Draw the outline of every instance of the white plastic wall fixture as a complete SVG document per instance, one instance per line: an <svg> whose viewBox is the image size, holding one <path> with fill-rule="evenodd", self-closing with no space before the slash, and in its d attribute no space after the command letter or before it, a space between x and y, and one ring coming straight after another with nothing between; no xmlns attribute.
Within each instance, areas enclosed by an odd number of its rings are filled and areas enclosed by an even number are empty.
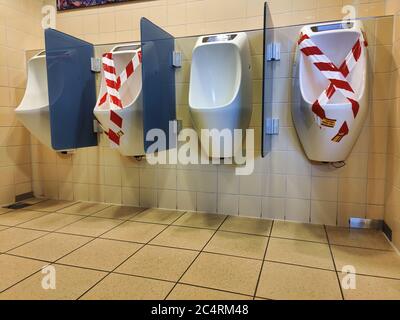
<svg viewBox="0 0 400 320"><path fill-rule="evenodd" d="M367 48L363 47L362 53L354 68L346 79L354 90L356 99L360 107L358 114L354 117L351 104L347 98L338 91L332 97L327 104L323 106L327 118L337 120L333 128L322 126L312 109L313 105L321 95L329 87L330 82L313 63L311 59L304 55L297 47L296 61L294 65L294 85L292 111L294 124L302 145L307 156L310 160L318 162L336 162L345 161L351 152L361 133L367 117L369 108L368 67L368 55ZM315 45L339 68L345 60L357 41L363 34L363 26L361 21L353 21L345 25L338 22L305 26L301 31L302 34L307 34ZM346 121L350 132L338 142L332 140Z"/></svg>
<svg viewBox="0 0 400 320"><path fill-rule="evenodd" d="M143 132L143 108L142 85L142 70L141 64L139 67L121 88L120 93L123 109L112 106L109 102L109 99L103 104L99 106L99 101L107 92L106 83L103 70L98 102L94 110L94 114L100 123L104 131L108 132L111 126L110 113L111 109L122 118L124 123L124 131L121 137L120 144L117 148L120 153L124 156L145 156ZM122 72L133 58L140 50L140 44L135 43L114 47L111 51L114 60L117 76Z"/></svg>
<svg viewBox="0 0 400 320"><path fill-rule="evenodd" d="M248 38L246 33L233 33L200 37L197 42L193 51L189 95L189 107L194 126L200 135L202 129L217 129L221 131L228 128L233 136L235 129L248 129L252 113L252 70L250 50ZM206 154L211 158L231 158L241 150L235 149L234 144L224 147L222 143L220 149L202 147Z"/></svg>

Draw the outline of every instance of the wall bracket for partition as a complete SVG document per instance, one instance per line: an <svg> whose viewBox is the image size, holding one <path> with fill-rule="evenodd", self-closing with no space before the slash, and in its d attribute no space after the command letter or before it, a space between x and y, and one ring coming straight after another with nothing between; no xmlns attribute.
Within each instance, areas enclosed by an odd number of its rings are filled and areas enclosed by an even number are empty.
<svg viewBox="0 0 400 320"><path fill-rule="evenodd" d="M280 119L272 118L267 118L266 120L265 118L264 124L265 126L264 131L266 135L279 135L280 129Z"/></svg>
<svg viewBox="0 0 400 320"><path fill-rule="evenodd" d="M91 60L91 71L97 73L101 73L102 66L102 62L100 58L96 58L94 56Z"/></svg>
<svg viewBox="0 0 400 320"><path fill-rule="evenodd" d="M276 42L272 42L267 45L267 58L266 56L267 61L280 61L281 59L281 44Z"/></svg>
<svg viewBox="0 0 400 320"><path fill-rule="evenodd" d="M173 61L172 63L173 67L177 68L181 68L182 66L182 52L176 51L174 51L173 54Z"/></svg>

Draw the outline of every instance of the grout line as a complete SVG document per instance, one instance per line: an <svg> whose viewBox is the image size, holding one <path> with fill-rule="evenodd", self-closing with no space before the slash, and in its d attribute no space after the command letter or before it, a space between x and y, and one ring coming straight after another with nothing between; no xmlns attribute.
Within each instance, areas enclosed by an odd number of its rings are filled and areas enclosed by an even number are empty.
<svg viewBox="0 0 400 320"><path fill-rule="evenodd" d="M266 259L263 261L271 263L284 265L298 267L309 269L321 270L322 271L335 272L335 270L334 269L330 269L319 267L312 266L293 263L280 261Z"/></svg>
<svg viewBox="0 0 400 320"><path fill-rule="evenodd" d="M38 210L33 209L31 208L38 204L42 204L48 201L52 201L52 199L47 199L31 206L26 208L22 208L21 210L30 211L47 212L50 213L54 213L58 211L63 210L70 207L80 203L84 203L85 202L75 201L71 202L64 207L60 208L55 211ZM58 201L60 200L56 200L54 201Z"/></svg>
<svg viewBox="0 0 400 320"><path fill-rule="evenodd" d="M341 283L338 273L335 260L331 246L330 242L329 237L326 226L324 226L324 228L326 235L328 243L331 256L334 268L338 283L342 298L342 300L346 300L345 299L342 286Z"/></svg>
<svg viewBox="0 0 400 320"><path fill-rule="evenodd" d="M35 220L40 218L45 217L51 214L49 211L48 213L41 211L31 211L40 214L44 214L39 217L33 217L28 220L21 222L17 223L14 225L2 225L0 222L0 226L14 227L17 227L21 225ZM6 213L9 214L13 212L11 212Z"/></svg>
<svg viewBox="0 0 400 320"><path fill-rule="evenodd" d="M219 226L214 232L213 234L194 259L186 269L185 271L177 281L173 287L167 295L164 300L167 300L168 298L176 287L178 283L182 280L185 275L198 259L200 256L204 251L207 246L212 240L215 236L226 221L228 218L228 216L225 216L225 218Z"/></svg>
<svg viewBox="0 0 400 320"><path fill-rule="evenodd" d="M129 260L135 255L148 245L148 244L156 238L166 230L175 222L183 216L186 212L181 212L183 213L168 225L166 225L164 229L158 233L146 243L139 249L137 250L127 258L119 264L112 270L107 273L104 277L97 282L90 288L80 295L76 300L79 300L85 295L93 289L104 280L112 274L121 266ZM124 221L121 225L117 225L120 226L125 223ZM108 230L107 233L109 232Z"/></svg>
<svg viewBox="0 0 400 320"><path fill-rule="evenodd" d="M252 299L253 297L247 294L240 293L226 290L214 288L198 285L182 282L180 282L176 284L178 285L179 284L188 286L193 287L205 289L216 291L224 293L226 293L238 295L244 296Z"/></svg>
<svg viewBox="0 0 400 320"><path fill-rule="evenodd" d="M253 296L253 300L255 300L257 293L263 270L265 262L266 262L266 258L269 245L269 244L271 240L272 231L274 227L274 222L273 220L270 230L267 245L265 249L264 255L260 270L259 274L255 288L254 294Z"/></svg>
<svg viewBox="0 0 400 320"><path fill-rule="evenodd" d="M330 244L330 246L335 247L339 247L355 249L368 250L372 251L376 251L384 253L395 253L395 250L389 249L383 249L373 248L361 247L346 245L334 244Z"/></svg>

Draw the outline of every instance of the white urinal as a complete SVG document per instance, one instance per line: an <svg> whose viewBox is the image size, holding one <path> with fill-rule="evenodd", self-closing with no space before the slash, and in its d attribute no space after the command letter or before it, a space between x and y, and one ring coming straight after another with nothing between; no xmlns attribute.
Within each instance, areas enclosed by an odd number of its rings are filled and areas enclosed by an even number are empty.
<svg viewBox="0 0 400 320"><path fill-rule="evenodd" d="M250 48L246 33L237 33L200 37L198 40L193 52L190 82L189 105L193 124L201 137L201 129L216 129L221 130L228 129L234 137L234 129L248 129L252 113L252 85ZM203 149L210 158L232 158L238 151L238 145L221 143L221 148L208 148L203 145Z"/></svg>
<svg viewBox="0 0 400 320"><path fill-rule="evenodd" d="M25 94L20 104L15 111L17 118L30 132L34 136L43 144L52 149L51 138L50 118L49 109L49 102L47 76L46 57L45 52L41 52L29 60L27 68L28 70L28 76Z"/></svg>
<svg viewBox="0 0 400 320"><path fill-rule="evenodd" d="M306 26L301 30L295 63L294 100L292 107L293 119L297 132L308 158L313 161L324 162L337 162L346 160L355 144L362 130L368 113L369 103L368 89L367 50L368 45L364 35L362 23L358 21L352 21L345 23L339 22Z"/></svg>
<svg viewBox="0 0 400 320"><path fill-rule="evenodd" d="M111 110L123 119L123 129L118 133L120 136L120 144L116 147L123 156L142 156L145 154L143 132L143 109L142 86L142 68L141 63L138 67L121 88L119 92L123 108L118 108L111 104L108 98L105 103L101 103L102 98L107 94L106 80L104 74L104 69L102 72L102 77L99 98L94 111L95 116L101 124L107 134L112 127L110 115ZM141 49L140 44L127 44L129 45L117 46L111 50L113 56L117 77L121 74L136 55L139 55Z"/></svg>

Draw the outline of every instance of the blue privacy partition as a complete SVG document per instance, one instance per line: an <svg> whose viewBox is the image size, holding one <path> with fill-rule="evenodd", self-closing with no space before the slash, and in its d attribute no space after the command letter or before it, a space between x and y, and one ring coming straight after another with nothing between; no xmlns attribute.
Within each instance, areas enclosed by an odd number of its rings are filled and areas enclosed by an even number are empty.
<svg viewBox="0 0 400 320"><path fill-rule="evenodd" d="M45 33L46 56L48 83L52 147L58 151L74 149L93 146L97 146L97 136L94 132L93 127L93 109L96 104L96 94L95 75L91 70L91 58L94 57L94 48L92 44L86 42L55 30L47 29Z"/></svg>
<svg viewBox="0 0 400 320"><path fill-rule="evenodd" d="M166 150L176 148L176 136L173 132L169 132L169 123L176 120L176 104L175 81L175 70L172 63L175 46L175 41L174 37L145 18L141 18L142 65L143 97L143 119L144 123L145 151L155 142L146 140L146 136L148 132L154 129L160 129L164 131L166 135L167 141Z"/></svg>

